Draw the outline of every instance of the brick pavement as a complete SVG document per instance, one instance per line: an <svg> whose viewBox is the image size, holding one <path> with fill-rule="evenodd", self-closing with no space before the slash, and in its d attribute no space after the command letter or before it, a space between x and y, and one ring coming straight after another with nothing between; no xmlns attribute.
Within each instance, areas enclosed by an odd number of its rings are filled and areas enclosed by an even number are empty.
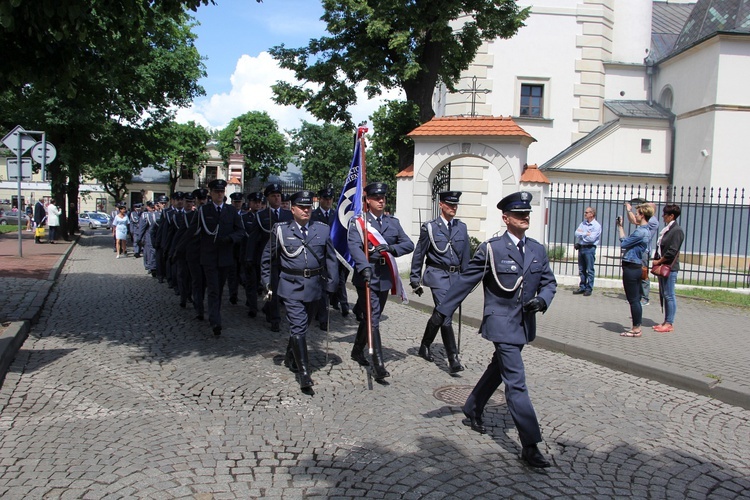
<svg viewBox="0 0 750 500"><path fill-rule="evenodd" d="M462 358L468 370L455 377L448 373L441 346L434 365L415 356L426 313L389 302L383 326L386 363L393 376L387 385L374 384L370 391L365 371L348 359L356 323L333 313L329 364L325 364L326 336L313 327L310 341L315 395L301 395L291 373L280 364L286 339L269 331L262 319L249 320L240 306L225 306L225 330L218 340L178 304L176 296L143 272L140 260L113 258L106 238L84 238L74 250L39 319L0 389L0 495L9 498L304 498L489 498L522 497L738 498L750 496L750 411L713 399L533 346L524 349L530 390L544 431L544 449L555 465L544 473L530 470L519 462L517 435L500 393L484 415L490 433L480 436L460 424L460 404L488 361L488 343L464 331ZM540 320L542 330L557 322L551 311ZM87 307L94 300L100 307Z"/></svg>

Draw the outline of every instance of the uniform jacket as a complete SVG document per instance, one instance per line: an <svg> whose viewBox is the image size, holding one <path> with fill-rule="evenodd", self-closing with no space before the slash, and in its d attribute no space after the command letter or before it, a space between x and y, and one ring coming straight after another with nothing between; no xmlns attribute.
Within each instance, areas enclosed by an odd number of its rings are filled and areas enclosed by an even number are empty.
<svg viewBox="0 0 750 500"><path fill-rule="evenodd" d="M257 222L253 228L253 232L248 234L248 244L245 254L245 260L255 261L259 264L264 250L269 240L270 231L276 223L282 222L293 221L293 216L291 211L280 208L278 219L271 208L266 208L255 213Z"/></svg>
<svg viewBox="0 0 750 500"><path fill-rule="evenodd" d="M392 280L388 264L382 262L378 255L368 259L364 252L362 238L356 224L358 224L356 217L351 217L348 229L348 245L351 257L355 260L355 273L352 280L354 285L358 287L364 287L364 282L360 273L363 268L368 267L372 268L372 275L369 288L376 291L390 290L392 286ZM362 215L367 217L368 223L377 229L391 248L392 255L399 256L411 253L414 249L414 244L404 231L397 218L384 214L381 218L381 228L378 229L376 219L369 211ZM373 248L368 243L368 249Z"/></svg>
<svg viewBox="0 0 750 500"><path fill-rule="evenodd" d="M328 216L326 217L323 210L319 207L312 212L311 216L311 220L325 223L331 228L335 214L335 209L332 207L328 212Z"/></svg>
<svg viewBox="0 0 750 500"><path fill-rule="evenodd" d="M249 211L241 215L241 219L246 236L242 241L239 252L241 262L242 261L251 261L253 257L253 252L248 252L248 247L255 243L253 240L252 244L249 239L251 234L256 234L257 216L255 212Z"/></svg>
<svg viewBox="0 0 750 500"><path fill-rule="evenodd" d="M277 289L278 296L285 299L312 302L319 300L324 290L331 293L336 290L338 283L338 261L329 235L330 231L328 225L310 220L306 240L295 221L276 224L279 234L274 230L264 251L262 259L261 282L265 285L269 284L271 279L272 265L279 270L279 279ZM310 277L298 276L287 270L319 269L319 274ZM294 256L299 251L298 255Z"/></svg>
<svg viewBox="0 0 750 500"><path fill-rule="evenodd" d="M456 266L462 271L466 269L470 259L470 243L466 224L455 218L451 221L454 226L450 232L442 218L438 217L422 225L419 238L413 256L410 277L410 283L422 283L429 288L449 289L458 277L459 273L434 267L430 264L436 264L442 267L449 266ZM432 237L431 241L428 227L431 227ZM424 272L422 271L425 261Z"/></svg>
<svg viewBox="0 0 750 500"><path fill-rule="evenodd" d="M221 267L231 266L233 262L233 248L235 243L239 243L245 236L245 234L239 214L229 205L225 203L219 215L214 204L210 202L202 206L196 211L197 215L193 217L188 233L194 234L198 233L200 240L200 264L204 266Z"/></svg>
<svg viewBox="0 0 750 500"><path fill-rule="evenodd" d="M451 316L457 307L481 280L484 287L484 308L482 325L480 329L482 336L490 341L518 345L522 345L533 341L536 334L535 313L523 313L522 305L538 295L549 307L556 292L556 279L550 268L545 248L539 242L527 237L524 252L524 259L506 231L502 236L490 239L480 245L465 271L452 288L451 292L437 310L446 316ZM496 270L493 274L488 252L492 252Z"/></svg>

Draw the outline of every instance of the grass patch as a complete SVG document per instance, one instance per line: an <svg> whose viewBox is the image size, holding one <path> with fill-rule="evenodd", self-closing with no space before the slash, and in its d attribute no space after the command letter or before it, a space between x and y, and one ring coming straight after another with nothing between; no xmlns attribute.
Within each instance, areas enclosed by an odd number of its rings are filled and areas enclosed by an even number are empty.
<svg viewBox="0 0 750 500"><path fill-rule="evenodd" d="M750 295L722 290L690 289L680 289L676 291L676 295L704 300L709 302L738 307L746 308L750 309Z"/></svg>
<svg viewBox="0 0 750 500"><path fill-rule="evenodd" d="M19 232L18 231L18 226L16 225L0 225L0 234L15 233Z"/></svg>

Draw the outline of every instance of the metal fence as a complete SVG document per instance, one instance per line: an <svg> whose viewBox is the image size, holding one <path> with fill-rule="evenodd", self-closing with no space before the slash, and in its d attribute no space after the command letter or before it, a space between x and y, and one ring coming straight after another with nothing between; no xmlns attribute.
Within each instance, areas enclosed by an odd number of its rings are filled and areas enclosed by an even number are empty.
<svg viewBox="0 0 750 500"><path fill-rule="evenodd" d="M601 243L597 251L596 272L599 277L621 278L619 237L615 222L617 215L624 217L626 234L635 228L627 222L624 203L635 198L643 198L656 204L656 215L659 219L663 208L668 202L680 205L681 215L677 221L685 232L685 240L680 252L681 269L677 283L705 286L736 288L750 288L750 261L747 256L750 243L750 208L744 190L735 189L625 185L553 184L550 190L547 218L547 236L548 252L557 272L569 275L578 275L577 256L573 248L575 230L583 219L584 208L590 206L596 209L596 218L602 225ZM651 245L656 245L656 236Z"/></svg>

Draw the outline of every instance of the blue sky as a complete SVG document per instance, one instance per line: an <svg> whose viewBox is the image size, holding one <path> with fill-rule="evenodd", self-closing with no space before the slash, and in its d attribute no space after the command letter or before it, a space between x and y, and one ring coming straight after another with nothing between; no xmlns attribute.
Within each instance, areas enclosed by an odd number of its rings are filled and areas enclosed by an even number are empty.
<svg viewBox="0 0 750 500"><path fill-rule="evenodd" d="M196 99L191 108L178 111L178 122L192 120L212 128L224 128L231 119L248 111L265 111L278 122L281 129L299 128L303 119L312 122L317 121L303 110L276 105L272 102L270 86L278 80L293 81L292 72L280 68L267 52L269 48L282 43L289 47L302 47L311 39L325 35L325 24L320 20L323 10L319 0L264 0L263 4L252 0L217 0L217 5L202 6L193 15L200 24L192 30L197 36L196 45L204 60L208 76L200 81L208 95ZM366 119L379 105L380 101L368 102L364 99L352 112L355 123ZM396 98L392 93L388 98Z"/></svg>

